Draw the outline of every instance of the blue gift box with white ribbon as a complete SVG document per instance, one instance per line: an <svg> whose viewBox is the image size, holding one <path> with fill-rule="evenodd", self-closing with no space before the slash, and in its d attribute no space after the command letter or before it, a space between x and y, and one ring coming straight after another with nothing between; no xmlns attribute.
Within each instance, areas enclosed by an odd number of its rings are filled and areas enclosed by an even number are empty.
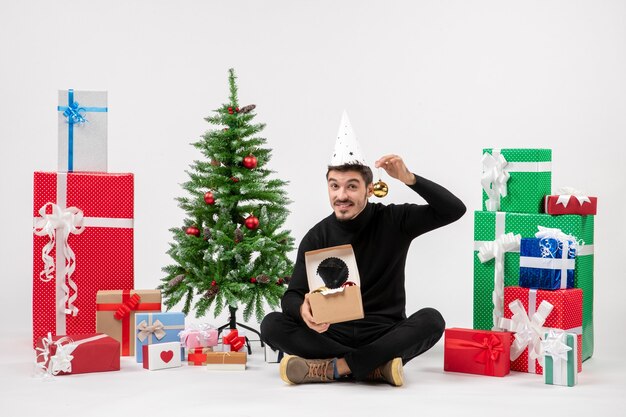
<svg viewBox="0 0 626 417"><path fill-rule="evenodd" d="M574 241L563 240L552 238L522 238L520 246L520 271L519 286L527 288L535 289L552 290L574 288L574 275L576 250Z"/></svg>
<svg viewBox="0 0 626 417"><path fill-rule="evenodd" d="M57 111L58 115L58 172L67 172L82 171L91 172L107 172L107 130L108 116L107 91L77 91L70 90L59 90Z"/></svg>

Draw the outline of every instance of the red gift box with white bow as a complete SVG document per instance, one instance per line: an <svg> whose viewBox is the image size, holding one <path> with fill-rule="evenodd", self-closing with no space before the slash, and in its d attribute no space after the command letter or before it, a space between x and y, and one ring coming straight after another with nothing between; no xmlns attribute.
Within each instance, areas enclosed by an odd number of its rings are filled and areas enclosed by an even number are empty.
<svg viewBox="0 0 626 417"><path fill-rule="evenodd" d="M132 289L134 285L133 244L133 215L134 187L133 174L125 174L74 172L67 173L45 172L34 172L33 283L33 344L48 333L57 334L75 334L96 333L96 294L98 290L111 289Z"/></svg>
<svg viewBox="0 0 626 417"><path fill-rule="evenodd" d="M37 355L37 367L43 374L51 376L120 370L119 342L106 334L99 333L95 334L80 334L64 336L53 336L49 334L38 339L35 348Z"/></svg>
<svg viewBox="0 0 626 417"><path fill-rule="evenodd" d="M596 215L597 209L597 197L590 197L577 190L569 188L565 188L558 191L556 195L549 195L544 198L544 209L545 213L553 215L575 214L580 215Z"/></svg>
<svg viewBox="0 0 626 417"><path fill-rule="evenodd" d="M582 372L582 309L583 291L577 288L552 291L531 289L515 286L504 288L504 319L500 319L500 327L509 331L515 332L511 348L511 370L530 373L543 374L543 369L542 365L543 357L541 342L546 331L550 329L560 329L577 335L577 366L578 372Z"/></svg>

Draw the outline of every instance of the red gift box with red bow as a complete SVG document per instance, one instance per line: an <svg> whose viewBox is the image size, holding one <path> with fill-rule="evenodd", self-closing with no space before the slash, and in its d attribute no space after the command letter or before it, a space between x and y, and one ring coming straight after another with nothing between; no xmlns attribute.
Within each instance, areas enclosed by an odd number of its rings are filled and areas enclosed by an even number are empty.
<svg viewBox="0 0 626 417"><path fill-rule="evenodd" d="M448 371L501 377L510 373L510 350L512 333L503 332L455 328L445 329L444 344L444 370Z"/></svg>

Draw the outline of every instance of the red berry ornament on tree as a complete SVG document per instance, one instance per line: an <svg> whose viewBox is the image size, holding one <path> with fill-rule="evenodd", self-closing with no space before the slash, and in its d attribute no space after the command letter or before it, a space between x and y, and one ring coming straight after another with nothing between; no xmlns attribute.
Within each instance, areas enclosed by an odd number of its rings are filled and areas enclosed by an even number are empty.
<svg viewBox="0 0 626 417"><path fill-rule="evenodd" d="M211 287L212 285L213 287L217 285L217 283L214 279L211 283Z"/></svg>
<svg viewBox="0 0 626 417"><path fill-rule="evenodd" d="M243 158L243 165L244 167L249 169L253 169L257 167L257 158L253 155L251 154Z"/></svg>
<svg viewBox="0 0 626 417"><path fill-rule="evenodd" d="M186 228L185 233L188 235L192 235L198 237L200 236L200 231L197 227L193 226L191 226Z"/></svg>
<svg viewBox="0 0 626 417"><path fill-rule="evenodd" d="M253 215L249 215L251 216L247 217L244 223L247 228L251 230L252 230L256 229L259 225L259 219Z"/></svg>
<svg viewBox="0 0 626 417"><path fill-rule="evenodd" d="M213 194L211 191L207 191L204 196L204 200L206 204L211 205L215 204L215 199Z"/></svg>
<svg viewBox="0 0 626 417"><path fill-rule="evenodd" d="M228 107L228 113L232 115L234 112L233 113L233 109L232 107Z"/></svg>
<svg viewBox="0 0 626 417"><path fill-rule="evenodd" d="M258 281L257 280L255 277L251 277L250 280L251 283L254 284Z"/></svg>
<svg viewBox="0 0 626 417"><path fill-rule="evenodd" d="M239 179L238 178L233 176L232 178L231 176L231 180L235 183L239 182Z"/></svg>

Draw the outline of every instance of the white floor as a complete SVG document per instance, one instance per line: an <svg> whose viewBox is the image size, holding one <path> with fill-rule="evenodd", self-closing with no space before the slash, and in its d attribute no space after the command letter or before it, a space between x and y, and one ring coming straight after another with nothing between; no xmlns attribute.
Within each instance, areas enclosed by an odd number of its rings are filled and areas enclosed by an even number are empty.
<svg viewBox="0 0 626 417"><path fill-rule="evenodd" d="M158 371L146 371L131 358L122 358L122 371L58 377L46 380L33 377L33 354L29 344L29 334L3 335L0 351L0 396L3 416L130 416L134 415L217 416L221 417L302 415L415 416L448 415L519 416L606 416L623 415L626 404L626 365L623 358L595 357L586 362L577 386L572 388L544 385L540 376L514 372L503 379L442 372L442 344L405 366L405 386L398 388L384 385L341 383L292 386L285 385L279 378L277 364L266 364L258 341L252 343L253 353L249 358L247 371L209 371L201 367L184 366L180 368Z"/></svg>

